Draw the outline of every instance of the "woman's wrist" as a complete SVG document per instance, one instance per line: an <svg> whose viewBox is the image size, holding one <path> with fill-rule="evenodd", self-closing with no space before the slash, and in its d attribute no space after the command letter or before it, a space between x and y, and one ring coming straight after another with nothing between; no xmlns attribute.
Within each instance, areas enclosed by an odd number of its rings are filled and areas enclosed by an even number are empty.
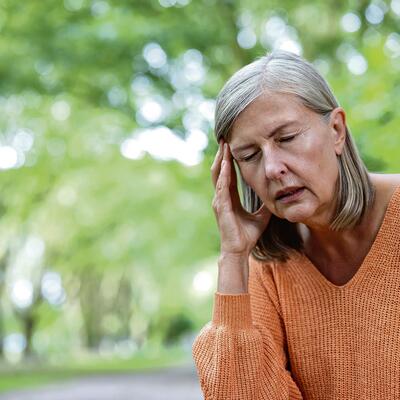
<svg viewBox="0 0 400 400"><path fill-rule="evenodd" d="M241 254L221 253L218 259L218 279L217 292L224 294L240 294L248 292L248 259L249 255L247 253Z"/></svg>

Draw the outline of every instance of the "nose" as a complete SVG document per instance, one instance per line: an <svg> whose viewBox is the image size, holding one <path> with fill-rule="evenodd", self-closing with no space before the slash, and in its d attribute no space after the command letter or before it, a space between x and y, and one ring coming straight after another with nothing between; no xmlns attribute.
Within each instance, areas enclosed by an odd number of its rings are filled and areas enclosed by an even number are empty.
<svg viewBox="0 0 400 400"><path fill-rule="evenodd" d="M278 180L282 178L287 172L287 168L283 158L279 151L272 149L268 149L264 148L264 167L265 175L268 180Z"/></svg>

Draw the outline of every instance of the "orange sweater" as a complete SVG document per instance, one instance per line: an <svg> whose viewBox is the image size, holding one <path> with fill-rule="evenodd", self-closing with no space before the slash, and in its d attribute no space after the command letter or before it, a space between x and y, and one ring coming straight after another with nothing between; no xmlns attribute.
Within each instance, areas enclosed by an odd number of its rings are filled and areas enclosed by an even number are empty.
<svg viewBox="0 0 400 400"><path fill-rule="evenodd" d="M370 250L357 272L350 281L339 287L326 279L305 255L296 255L285 263L261 263L250 256L248 293L234 295L215 292L212 321L206 324L195 339L192 350L202 390L206 400L245 400L312 399L319 400L376 399L389 400L400 399L400 186L394 193L389 203L381 226Z"/></svg>

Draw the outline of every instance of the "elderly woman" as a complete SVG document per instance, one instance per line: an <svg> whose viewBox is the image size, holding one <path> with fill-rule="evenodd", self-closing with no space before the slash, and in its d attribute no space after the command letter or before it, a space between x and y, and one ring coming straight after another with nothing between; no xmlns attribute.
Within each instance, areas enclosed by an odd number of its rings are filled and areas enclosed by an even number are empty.
<svg viewBox="0 0 400 400"><path fill-rule="evenodd" d="M205 325L196 338L192 350L205 400L318 399L400 399L400 175L370 173L361 160L346 123L346 116L326 82L311 64L300 57L284 51L276 51L246 66L233 75L219 94L216 109L216 137L220 146L211 170L215 191L213 206L221 237L217 291L214 295L213 320ZM238 192L234 162L237 166L243 192L243 207Z"/></svg>

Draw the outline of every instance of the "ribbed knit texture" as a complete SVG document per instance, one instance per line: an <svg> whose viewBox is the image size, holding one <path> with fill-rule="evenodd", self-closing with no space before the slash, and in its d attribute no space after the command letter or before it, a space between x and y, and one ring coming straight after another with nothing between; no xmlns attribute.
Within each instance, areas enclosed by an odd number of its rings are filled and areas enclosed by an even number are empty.
<svg viewBox="0 0 400 400"><path fill-rule="evenodd" d="M249 293L234 295L215 292L212 321L205 325L194 341L192 351L205 400L276 400L280 399L339 400L355 399L360 400L400 400L400 186L390 199L382 224L368 254L352 279L342 286L337 286L326 279L305 255L298 254L285 263L261 263L251 257L249 263Z"/></svg>

